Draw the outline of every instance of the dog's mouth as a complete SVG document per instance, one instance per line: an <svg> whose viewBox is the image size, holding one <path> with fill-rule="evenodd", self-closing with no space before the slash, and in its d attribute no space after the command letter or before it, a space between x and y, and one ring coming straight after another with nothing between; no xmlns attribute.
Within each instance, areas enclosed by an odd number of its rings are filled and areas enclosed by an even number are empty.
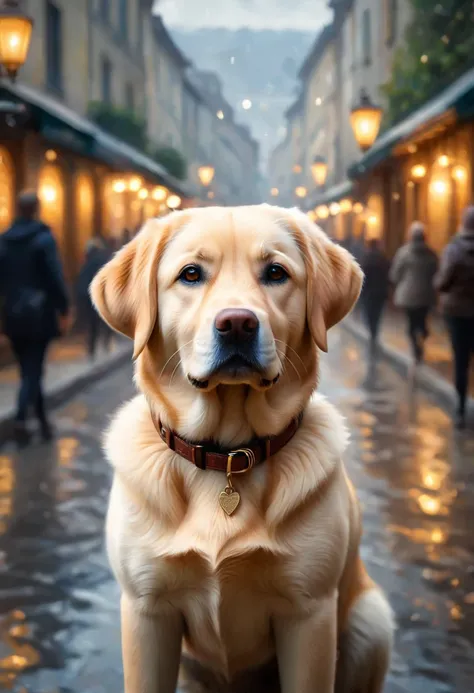
<svg viewBox="0 0 474 693"><path fill-rule="evenodd" d="M271 379L265 378L265 367L256 359L246 355L235 353L227 357L221 359L213 365L212 369L206 377L202 378L197 378L188 373L188 380L192 386L197 389L204 390L208 388L210 383L211 378L224 383L240 383L248 380L260 376L259 386L264 388L268 388L277 383L279 379L279 374L275 377Z"/></svg>

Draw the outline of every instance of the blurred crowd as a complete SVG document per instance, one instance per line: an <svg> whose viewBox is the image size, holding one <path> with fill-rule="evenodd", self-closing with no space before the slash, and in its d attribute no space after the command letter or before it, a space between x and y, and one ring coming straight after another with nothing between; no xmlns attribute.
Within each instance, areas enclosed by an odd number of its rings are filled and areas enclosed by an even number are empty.
<svg viewBox="0 0 474 693"><path fill-rule="evenodd" d="M438 304L445 321L453 352L455 386L457 395L456 426L462 429L465 425L470 363L474 353L474 205L465 209L461 227L444 250L440 258L428 245L423 224L415 221L410 228L407 243L399 249L391 263L385 255L378 239L369 240L366 247L353 246L349 248L357 258L365 274L365 281L361 299L361 311L370 335L370 357L376 357L380 325L392 288L394 305L405 314L406 326L413 359L410 374L415 379L419 365L423 363L426 339L429 335L429 316Z"/></svg>

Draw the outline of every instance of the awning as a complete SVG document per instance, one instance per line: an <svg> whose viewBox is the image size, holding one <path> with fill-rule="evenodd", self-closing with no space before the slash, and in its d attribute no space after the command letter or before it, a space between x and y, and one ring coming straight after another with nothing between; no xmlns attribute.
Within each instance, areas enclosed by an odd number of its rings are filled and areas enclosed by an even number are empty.
<svg viewBox="0 0 474 693"><path fill-rule="evenodd" d="M54 144L67 147L78 153L89 156L92 152L96 128L89 120L77 114L69 108L45 94L25 85L18 85L2 84L1 89L9 98L13 97L16 101L25 102L30 108L36 125L43 136Z"/></svg>
<svg viewBox="0 0 474 693"><path fill-rule="evenodd" d="M50 142L59 146L63 146L85 156L92 157L108 163L113 167L138 172L155 182L164 185L182 197L190 198L196 196L191 187L170 175L165 168L146 155L121 140L110 135L101 129L88 119L76 113L68 107L45 94L25 85L8 85L0 87L8 97L28 104L40 133Z"/></svg>
<svg viewBox="0 0 474 693"><path fill-rule="evenodd" d="M158 183L164 185L183 197L189 198L195 196L190 186L189 186L170 175L165 168L146 155L119 139L112 136L97 127L96 132L93 154L97 159L107 162L113 167L124 169L129 169L146 176L151 177Z"/></svg>
<svg viewBox="0 0 474 693"><path fill-rule="evenodd" d="M348 173L351 178L357 178L375 167L390 156L394 151L395 147L403 142L416 137L421 137L423 133L439 125L460 119L468 119L474 115L474 69L471 69L446 89L418 109L411 115L392 128L382 134L368 152L355 164L349 169Z"/></svg>
<svg viewBox="0 0 474 693"><path fill-rule="evenodd" d="M344 181L322 192L319 192L308 200L308 209L312 209L320 205L324 205L339 201L344 198L350 197L353 191L353 184L349 179Z"/></svg>

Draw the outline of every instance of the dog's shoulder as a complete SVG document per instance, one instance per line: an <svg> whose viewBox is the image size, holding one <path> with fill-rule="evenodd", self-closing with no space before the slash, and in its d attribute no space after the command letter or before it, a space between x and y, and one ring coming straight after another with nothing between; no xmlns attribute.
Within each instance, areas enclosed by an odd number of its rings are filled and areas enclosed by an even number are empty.
<svg viewBox="0 0 474 693"><path fill-rule="evenodd" d="M156 431L152 425L147 404L143 395L137 395L120 407L113 417L109 426L105 432L103 440L103 449L110 464L118 471L126 472L142 455L145 448L148 455L153 444L162 447L161 441L156 435Z"/></svg>

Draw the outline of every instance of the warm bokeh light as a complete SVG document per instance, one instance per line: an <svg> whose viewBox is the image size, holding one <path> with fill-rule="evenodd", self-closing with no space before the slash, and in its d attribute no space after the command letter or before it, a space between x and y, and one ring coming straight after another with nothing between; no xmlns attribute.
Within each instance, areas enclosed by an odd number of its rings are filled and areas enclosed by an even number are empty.
<svg viewBox="0 0 474 693"><path fill-rule="evenodd" d="M323 220L328 218L329 216L329 210L327 206L325 205L320 205L315 209L318 218Z"/></svg>
<svg viewBox="0 0 474 693"><path fill-rule="evenodd" d="M464 182L467 178L467 171L465 167L461 165L458 165L453 168L452 172L452 176L456 181L460 182Z"/></svg>
<svg viewBox="0 0 474 693"><path fill-rule="evenodd" d="M279 193L279 189L276 187L272 187L270 193L272 197L278 197Z"/></svg>
<svg viewBox="0 0 474 693"><path fill-rule="evenodd" d="M41 187L40 191L39 196L42 202L49 203L54 203L57 199L57 191L55 187L51 185L46 184Z"/></svg>
<svg viewBox="0 0 474 693"><path fill-rule="evenodd" d="M317 218L315 211L311 210L307 212L307 214L308 218L313 222L315 222Z"/></svg>
<svg viewBox="0 0 474 693"><path fill-rule="evenodd" d="M252 108L252 101L249 99L244 99L242 102L242 107L244 110L248 110Z"/></svg>
<svg viewBox="0 0 474 693"><path fill-rule="evenodd" d="M218 110L216 114L218 119L223 120L224 118L224 112L222 110Z"/></svg>
<svg viewBox="0 0 474 693"><path fill-rule="evenodd" d="M168 189L166 187L162 186L156 186L153 190L152 194L152 198L156 201L160 202L164 201L167 197L169 193Z"/></svg>
<svg viewBox="0 0 474 693"><path fill-rule="evenodd" d="M47 161L52 162L56 161L57 159L57 155L56 151L50 149L45 152L45 157Z"/></svg>
<svg viewBox="0 0 474 693"><path fill-rule="evenodd" d="M422 512L428 515L436 515L440 513L441 507L441 502L439 498L434 497L427 494L421 494L418 498L418 503Z"/></svg>
<svg viewBox="0 0 474 693"><path fill-rule="evenodd" d="M168 197L166 204L171 209L176 209L180 206L181 202L181 197L175 194L173 194Z"/></svg>
<svg viewBox="0 0 474 693"><path fill-rule="evenodd" d="M138 193L138 195L139 199L143 200L147 199L149 195L149 191L145 188L141 188Z"/></svg>
<svg viewBox="0 0 474 693"><path fill-rule="evenodd" d="M114 192L119 193L123 193L126 189L126 185L124 181L122 180L118 180L113 183L113 184L112 188Z"/></svg>
<svg viewBox="0 0 474 693"><path fill-rule="evenodd" d="M302 168L301 165L297 164L295 164L292 169L293 173L300 173L302 172Z"/></svg>
<svg viewBox="0 0 474 693"><path fill-rule="evenodd" d="M360 214L362 213L364 209L363 205L359 202L354 203L352 210L353 209L354 214Z"/></svg>
<svg viewBox="0 0 474 693"><path fill-rule="evenodd" d="M344 198L346 199L341 200L340 205L340 210L343 214L351 212L352 208L352 203L350 199Z"/></svg>
<svg viewBox="0 0 474 693"><path fill-rule="evenodd" d="M334 216L338 215L341 210L340 205L338 202L332 202L329 207L329 211L332 216Z"/></svg>
<svg viewBox="0 0 474 693"><path fill-rule="evenodd" d="M420 164L417 164L411 168L411 174L413 178L417 179L421 179L425 177L427 171L425 166Z"/></svg>
<svg viewBox="0 0 474 693"><path fill-rule="evenodd" d="M297 186L295 189L295 195L299 198L301 199L306 197L307 193L307 188L304 186Z"/></svg>
<svg viewBox="0 0 474 693"><path fill-rule="evenodd" d="M434 180L433 180L430 186L430 190L435 194L440 196L445 195L448 189L448 185L447 185L446 181L445 181L441 179L436 179Z"/></svg>
<svg viewBox="0 0 474 693"><path fill-rule="evenodd" d="M129 190L133 192L138 192L142 186L143 182L141 178L137 176L135 176L130 179L129 184Z"/></svg>
<svg viewBox="0 0 474 693"><path fill-rule="evenodd" d="M450 160L448 156L446 155L442 155L438 157L438 163L441 167L446 168L450 165Z"/></svg>

